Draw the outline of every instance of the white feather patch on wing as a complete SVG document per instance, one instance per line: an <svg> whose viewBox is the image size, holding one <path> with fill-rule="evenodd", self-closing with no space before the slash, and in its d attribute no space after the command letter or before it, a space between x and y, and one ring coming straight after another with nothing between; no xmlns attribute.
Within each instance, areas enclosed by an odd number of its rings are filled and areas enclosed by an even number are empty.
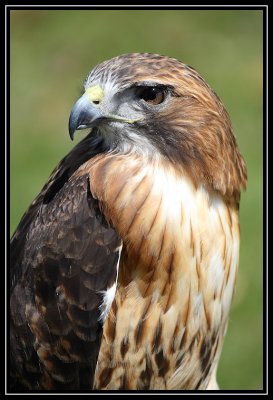
<svg viewBox="0 0 273 400"><path fill-rule="evenodd" d="M120 260L122 248L122 245L117 248L117 250L119 253L117 264L117 271L116 280L114 284L109 288L106 290L101 291L97 292L103 294L103 301L99 307L101 313L98 321L102 321L104 323L109 312L116 293L117 282L119 267Z"/></svg>

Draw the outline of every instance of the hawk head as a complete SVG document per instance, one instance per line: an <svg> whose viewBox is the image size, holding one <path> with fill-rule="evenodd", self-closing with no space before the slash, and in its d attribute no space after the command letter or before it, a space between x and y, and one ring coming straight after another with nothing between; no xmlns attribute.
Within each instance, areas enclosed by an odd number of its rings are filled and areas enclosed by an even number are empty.
<svg viewBox="0 0 273 400"><path fill-rule="evenodd" d="M124 152L134 151L149 157L158 157L171 163L188 175L196 185L203 184L207 189L220 192L225 197L239 201L240 189L246 185L246 168L235 139L228 114L219 98L198 73L192 68L173 58L149 53L134 53L119 56L101 63L90 72L84 84L84 94L75 104L70 115L69 130L72 140L75 130L95 127L103 139L109 151Z"/></svg>

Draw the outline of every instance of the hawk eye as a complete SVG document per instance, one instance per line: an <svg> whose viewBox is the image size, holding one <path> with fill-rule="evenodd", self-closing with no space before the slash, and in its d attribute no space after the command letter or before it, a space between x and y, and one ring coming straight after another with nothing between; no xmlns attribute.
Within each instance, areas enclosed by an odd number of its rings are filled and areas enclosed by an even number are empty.
<svg viewBox="0 0 273 400"><path fill-rule="evenodd" d="M149 104L153 105L157 105L161 103L165 100L165 93L164 89L157 87L144 87L146 88L141 88L141 89L138 94L139 98L142 99Z"/></svg>

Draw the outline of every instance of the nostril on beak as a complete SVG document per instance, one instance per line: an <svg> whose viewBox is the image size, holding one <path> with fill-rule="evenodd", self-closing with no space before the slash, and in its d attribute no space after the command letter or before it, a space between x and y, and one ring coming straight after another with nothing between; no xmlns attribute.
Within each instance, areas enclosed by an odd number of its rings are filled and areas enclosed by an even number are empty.
<svg viewBox="0 0 273 400"><path fill-rule="evenodd" d="M98 100L93 100L92 102L97 105L98 104L101 102Z"/></svg>

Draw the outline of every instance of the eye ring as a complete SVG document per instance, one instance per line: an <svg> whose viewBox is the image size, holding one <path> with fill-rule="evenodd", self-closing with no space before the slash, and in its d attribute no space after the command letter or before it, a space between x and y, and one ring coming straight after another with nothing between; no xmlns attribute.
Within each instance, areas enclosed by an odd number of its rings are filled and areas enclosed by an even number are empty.
<svg viewBox="0 0 273 400"><path fill-rule="evenodd" d="M151 105L156 105L160 104L164 101L166 97L166 93L165 90L159 87L154 86L151 86L147 87L143 87L138 90L138 95L139 99L143 100L147 103Z"/></svg>

